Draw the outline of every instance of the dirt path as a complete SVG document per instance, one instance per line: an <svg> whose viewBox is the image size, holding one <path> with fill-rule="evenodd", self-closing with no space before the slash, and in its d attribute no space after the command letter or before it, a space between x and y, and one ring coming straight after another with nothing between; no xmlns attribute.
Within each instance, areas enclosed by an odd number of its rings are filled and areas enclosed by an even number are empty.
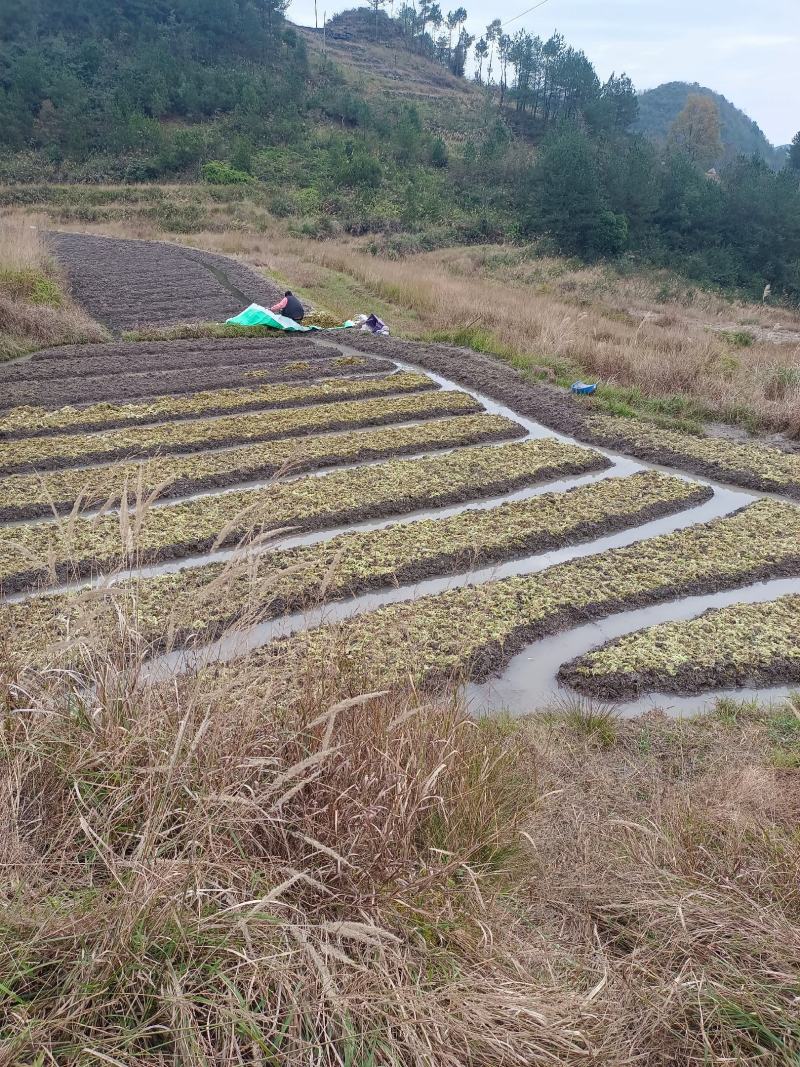
<svg viewBox="0 0 800 1067"><path fill-rule="evenodd" d="M67 273L74 297L94 318L116 332L153 325L163 326L200 321L223 321L253 302L270 305L279 298L280 292L277 286L235 260L223 256L160 242L129 240L71 233L52 232L47 235L48 243Z"/></svg>

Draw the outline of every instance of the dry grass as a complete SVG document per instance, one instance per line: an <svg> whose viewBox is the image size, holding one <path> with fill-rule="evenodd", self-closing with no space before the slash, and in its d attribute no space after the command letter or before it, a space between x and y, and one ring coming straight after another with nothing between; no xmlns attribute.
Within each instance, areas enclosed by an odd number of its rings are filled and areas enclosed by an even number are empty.
<svg viewBox="0 0 800 1067"><path fill-rule="evenodd" d="M37 227L25 218L2 218L0 222L0 362L45 347L62 344L105 340L108 334L69 299L56 266L48 252Z"/></svg>
<svg viewBox="0 0 800 1067"><path fill-rule="evenodd" d="M497 354L530 373L567 383L581 376L602 382L597 404L616 414L641 414L695 421L718 419L753 430L781 431L796 437L800 432L800 315L789 310L735 302L698 289L666 272L640 271L623 276L608 267L589 267L536 255L534 250L493 246L446 249L395 260L372 256L357 239L316 241L293 238L256 205L211 203L205 206L215 228L178 238L193 245L237 256L295 287L303 296L343 317L375 309L396 331L411 336L451 340ZM165 237L155 222L127 209L118 218L79 228L132 237Z"/></svg>
<svg viewBox="0 0 800 1067"><path fill-rule="evenodd" d="M731 301L698 289L667 272L641 271L622 275L610 268L590 267L538 255L532 249L491 246L448 249L392 260L367 254L362 240L342 238L328 241L303 240L287 235L285 224L272 219L260 203L243 200L220 201L201 187L163 187L166 204L195 205L210 228L182 236L165 234L146 197L135 203L123 195L117 204L109 186L101 221L72 221L55 206L49 209L58 226L126 237L177 240L240 257L297 288L305 298L343 317L375 309L400 333L449 339L493 352L524 369L565 382L584 375L602 381L598 403L617 414L644 414L693 420L718 418L750 428L800 434L800 315L789 310Z"/></svg>
<svg viewBox="0 0 800 1067"><path fill-rule="evenodd" d="M589 705L517 721L470 721L457 695L433 701L413 692L340 698L369 684L344 657L298 666L297 701L275 701L268 676L236 690L259 694L254 703L237 703L223 682L203 675L156 686L143 684L148 653L136 632L136 597L120 593L117 627L97 629L90 593L68 643L53 649L50 668L34 672L8 658L0 660L0 857L0 1062L50 1064L367 1065L651 1065L796 1064L800 1049L800 843L796 831L800 802L797 772L777 770L772 720L750 710L681 723L654 716L627 724ZM252 574L254 619L270 593L269 563L232 563ZM782 742L800 745L789 715Z"/></svg>

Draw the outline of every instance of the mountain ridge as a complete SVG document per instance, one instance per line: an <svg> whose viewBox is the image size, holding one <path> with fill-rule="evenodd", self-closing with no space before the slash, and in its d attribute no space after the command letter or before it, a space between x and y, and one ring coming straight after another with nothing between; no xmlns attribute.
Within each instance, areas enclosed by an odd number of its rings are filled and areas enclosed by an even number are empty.
<svg viewBox="0 0 800 1067"><path fill-rule="evenodd" d="M738 155L756 155L765 160L775 170L780 169L786 162L786 148L773 146L756 122L723 95L696 82L671 81L638 93L639 115L633 127L635 131L641 133L658 142L666 140L669 128L684 106L689 95L696 94L708 97L716 103L720 111L721 132L724 154L716 163L722 163Z"/></svg>

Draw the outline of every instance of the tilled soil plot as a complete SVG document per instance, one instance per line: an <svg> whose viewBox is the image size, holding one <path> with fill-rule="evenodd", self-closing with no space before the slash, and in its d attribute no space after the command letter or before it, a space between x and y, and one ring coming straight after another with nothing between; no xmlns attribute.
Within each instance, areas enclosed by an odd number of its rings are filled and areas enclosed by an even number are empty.
<svg viewBox="0 0 800 1067"><path fill-rule="evenodd" d="M698 694L715 690L730 690L744 688L770 688L775 686L790 685L800 682L800 657L782 657L766 665L723 663L710 666L683 665L672 673L656 669L638 671L632 674L612 673L601 675L585 675L579 669L583 661L582 657L561 666L557 676L560 683L599 701L614 703L633 700L646 693L668 693L683 696Z"/></svg>
<svg viewBox="0 0 800 1067"><path fill-rule="evenodd" d="M69 233L48 233L47 238L54 253L66 270L75 299L96 319L115 331L155 325L162 326L201 321L224 321L251 303L271 304L281 297L279 288L242 264L226 257L159 242L127 240Z"/></svg>
<svg viewBox="0 0 800 1067"><path fill-rule="evenodd" d="M233 365L211 366L188 366L165 370L144 371L68 379L28 381L1 386L0 410L23 405L57 408L66 405L81 405L107 400L121 401L167 395L179 395L223 387L254 386L270 383L324 379L341 376L349 372L364 375L391 372L395 365L387 360L365 357L363 366L343 367L334 358L301 360L284 358L252 364L235 365L235 356L225 351L219 354L218 359L233 359Z"/></svg>
<svg viewBox="0 0 800 1067"><path fill-rule="evenodd" d="M183 369L278 362L282 360L318 360L338 357L336 348L316 346L306 340L287 339L279 341L255 339L185 341L148 343L122 342L82 346L69 346L40 353L30 360L0 366L0 406L9 406L2 403L6 387L18 382L43 381L173 369ZM60 359L38 357L60 354Z"/></svg>
<svg viewBox="0 0 800 1067"><path fill-rule="evenodd" d="M763 472L755 468L749 469L747 461L736 467L705 459L679 447L668 450L644 436L639 442L619 433L615 426L616 420L598 415L582 407L581 402L560 388L525 380L519 372L493 358L461 348L435 343L424 343L372 336L358 332L346 337L347 346L358 351L405 361L442 375L467 388L474 389L511 408L519 415L533 419L554 430L584 442L606 448L650 462L678 468L705 477L764 492L778 491L795 500L800 500L800 480L789 480L779 487ZM774 448L775 454L782 455L792 450Z"/></svg>

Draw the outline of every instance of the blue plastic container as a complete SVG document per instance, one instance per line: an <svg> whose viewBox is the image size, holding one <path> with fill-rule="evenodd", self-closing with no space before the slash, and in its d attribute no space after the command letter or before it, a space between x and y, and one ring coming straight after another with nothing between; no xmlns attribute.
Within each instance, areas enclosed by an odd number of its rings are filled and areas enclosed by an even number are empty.
<svg viewBox="0 0 800 1067"><path fill-rule="evenodd" d="M597 390L597 384L588 384L581 381L577 381L571 387L572 393L580 395L591 395Z"/></svg>

